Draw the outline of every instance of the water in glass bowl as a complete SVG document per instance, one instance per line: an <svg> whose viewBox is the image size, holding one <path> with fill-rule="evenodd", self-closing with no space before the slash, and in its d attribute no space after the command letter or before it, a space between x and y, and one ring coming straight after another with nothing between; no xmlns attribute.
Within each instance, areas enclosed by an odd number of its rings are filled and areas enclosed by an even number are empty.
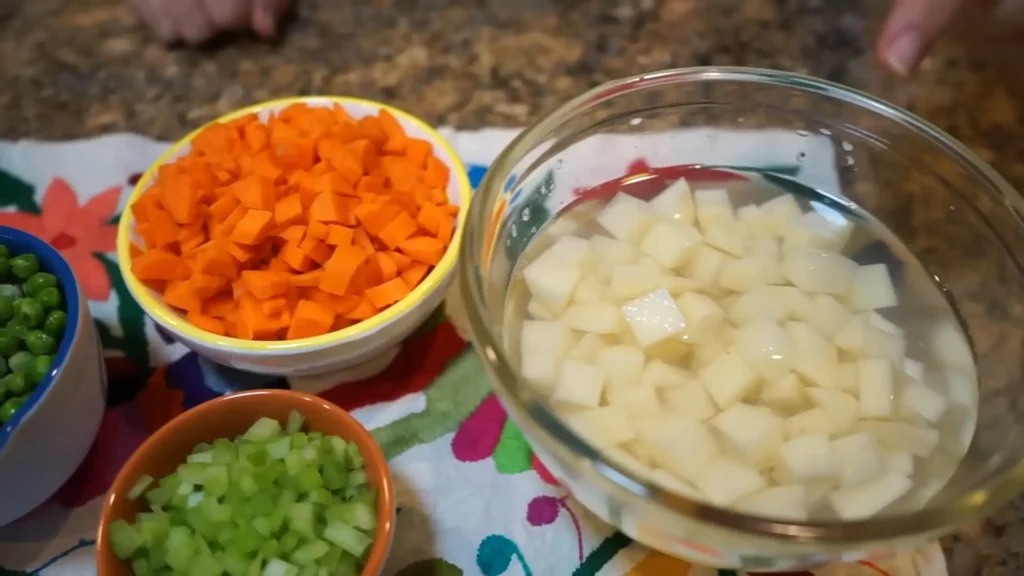
<svg viewBox="0 0 1024 576"><path fill-rule="evenodd" d="M617 464L659 486L708 503L760 516L791 520L856 519L924 505L950 478L971 442L977 416L977 378L968 338L943 288L884 225L847 200L779 177L731 171L709 183L706 169L676 167L607 183L580 196L538 231L520 257L510 283L505 316L506 341L519 362L522 381L548 398L555 413L575 432Z"/></svg>

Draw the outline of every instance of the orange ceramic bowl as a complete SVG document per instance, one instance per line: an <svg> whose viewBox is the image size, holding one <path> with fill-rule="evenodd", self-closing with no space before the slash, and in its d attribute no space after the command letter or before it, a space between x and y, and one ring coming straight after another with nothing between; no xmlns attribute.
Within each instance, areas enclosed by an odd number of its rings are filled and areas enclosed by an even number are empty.
<svg viewBox="0 0 1024 576"><path fill-rule="evenodd" d="M296 409L305 416L305 429L339 437L356 443L364 457L368 480L378 490L377 513L378 523L372 548L362 574L375 576L381 573L393 538L395 511L394 490L386 459L368 431L347 412L319 397L289 390L256 390L232 394L204 403L180 415L162 427L139 447L122 468L109 491L100 518L97 537L97 572L99 576L131 576L131 569L114 555L108 539L108 525L119 519L129 521L145 507L128 499L127 494L138 478L145 474L161 479L175 470L198 444L222 438L233 438L244 432L260 417L268 417L284 421L291 410Z"/></svg>

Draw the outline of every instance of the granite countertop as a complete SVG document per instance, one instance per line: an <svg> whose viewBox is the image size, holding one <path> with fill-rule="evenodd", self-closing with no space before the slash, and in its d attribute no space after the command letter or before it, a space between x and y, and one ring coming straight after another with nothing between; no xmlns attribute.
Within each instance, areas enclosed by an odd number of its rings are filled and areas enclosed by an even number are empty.
<svg viewBox="0 0 1024 576"><path fill-rule="evenodd" d="M298 0L301 8L277 46L242 37L229 38L205 48L168 50L150 41L123 0L6 0L0 10L0 138L68 139L114 131L131 131L173 140L208 119L242 105L279 96L316 93L355 95L389 101L435 124L465 128L526 125L536 115L604 80L662 68L707 64L756 66L802 72L851 85L910 108L969 145L1020 189L1024 189L1024 127L1020 121L1024 99L1015 99L1015 78L1002 74L1000 66L954 45L943 45L914 79L897 81L880 72L870 52L873 32L887 1L847 0L840 4L823 0L516 0ZM951 574L1006 574L1024 571L1024 504L1020 499L985 522L944 540Z"/></svg>

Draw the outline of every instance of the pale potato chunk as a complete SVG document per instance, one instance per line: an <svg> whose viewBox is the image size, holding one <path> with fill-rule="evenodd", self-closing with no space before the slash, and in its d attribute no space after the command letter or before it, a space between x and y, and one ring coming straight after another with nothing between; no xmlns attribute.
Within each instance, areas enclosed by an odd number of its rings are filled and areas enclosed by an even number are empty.
<svg viewBox="0 0 1024 576"><path fill-rule="evenodd" d="M674 297L682 296L682 293L695 291L701 289L701 284L691 279L679 276L672 276L664 275L661 280L658 287L667 289Z"/></svg>
<svg viewBox="0 0 1024 576"><path fill-rule="evenodd" d="M618 307L608 303L597 303L593 304L573 304L567 307L561 318L564 323L572 329L595 334L615 334L625 329L626 324Z"/></svg>
<svg viewBox="0 0 1024 576"><path fill-rule="evenodd" d="M652 471L649 477L652 484L660 488L694 500L704 500L703 495L694 487L690 484L681 480L670 472L660 468Z"/></svg>
<svg viewBox="0 0 1024 576"><path fill-rule="evenodd" d="M736 504L737 509L754 515L787 520L806 520L808 512L806 487L802 485L785 485L781 486L771 486L749 495L739 500Z"/></svg>
<svg viewBox="0 0 1024 576"><path fill-rule="evenodd" d="M658 342L645 348L645 352L648 358L654 360L660 360L672 364L679 365L684 363L690 355L691 351L691 346L683 341L673 338L669 338Z"/></svg>
<svg viewBox="0 0 1024 576"><path fill-rule="evenodd" d="M749 204L736 209L736 217L739 221L747 230L749 234L765 235L769 234L761 209L757 204Z"/></svg>
<svg viewBox="0 0 1024 576"><path fill-rule="evenodd" d="M665 416L644 420L638 431L641 441L648 445L658 466L668 471L678 478L691 482L695 482L719 454L720 448L715 440L703 423L674 416Z"/></svg>
<svg viewBox="0 0 1024 576"><path fill-rule="evenodd" d="M773 322L761 320L755 320L738 328L735 333L735 345L742 359L756 372L767 379L777 379L789 373L794 361L795 351L794 345L786 330Z"/></svg>
<svg viewBox="0 0 1024 576"><path fill-rule="evenodd" d="M924 365L921 361L908 358L904 358L903 365L903 371L906 376L917 381L923 381L925 376Z"/></svg>
<svg viewBox="0 0 1024 576"><path fill-rule="evenodd" d="M865 311L892 307L898 304L897 294L887 267L883 264L872 264L858 266L845 298L854 311Z"/></svg>
<svg viewBox="0 0 1024 576"><path fill-rule="evenodd" d="M862 484L885 474L887 470L887 462L884 454L873 437L864 433L857 433L832 441L832 450L835 458L840 486L844 488Z"/></svg>
<svg viewBox="0 0 1024 576"><path fill-rule="evenodd" d="M830 340L834 339L841 329L848 323L852 313L832 296L825 294L817 294L812 297L811 317L806 323Z"/></svg>
<svg viewBox="0 0 1024 576"><path fill-rule="evenodd" d="M706 420L716 415L719 411L702 384L694 379L684 383L660 387L657 390L666 410L682 417L695 420Z"/></svg>
<svg viewBox="0 0 1024 576"><path fill-rule="evenodd" d="M625 388L639 385L646 360L644 353L639 347L624 345L613 345L598 350L595 354L595 363L603 369L607 378L607 384L609 388Z"/></svg>
<svg viewBox="0 0 1024 576"><path fill-rule="evenodd" d="M686 326L682 334L683 339L690 342L697 342L704 341L713 336L715 331L723 321L725 317L725 311L706 295L696 292L688 292L683 294L676 300L676 304L686 321Z"/></svg>
<svg viewBox="0 0 1024 576"><path fill-rule="evenodd" d="M920 381L911 379L903 387L900 401L904 407L914 412L932 424L938 422L946 412L949 404L948 400L940 394Z"/></svg>
<svg viewBox="0 0 1024 576"><path fill-rule="evenodd" d="M895 334L875 326L869 317L862 315L852 317L845 327L837 334L835 340L836 346L851 355L872 358L887 358L892 361L894 365L902 365L903 358L906 350L906 343L901 334Z"/></svg>
<svg viewBox="0 0 1024 576"><path fill-rule="evenodd" d="M774 237L763 235L748 236L747 243L747 256L761 262L761 270L766 284L779 285L787 283L781 269L781 252L777 241Z"/></svg>
<svg viewBox="0 0 1024 576"><path fill-rule="evenodd" d="M562 236L548 249L523 268L522 277L532 295L553 313L560 313L568 303L577 283L592 259L590 244L585 240L572 236Z"/></svg>
<svg viewBox="0 0 1024 576"><path fill-rule="evenodd" d="M539 300L535 296L529 300L527 307L527 313L532 319L549 321L557 319L558 315L552 312Z"/></svg>
<svg viewBox="0 0 1024 576"><path fill-rule="evenodd" d="M639 477L644 478L649 477L653 471L642 462L624 449L620 447L613 447L606 450L604 454L611 463L618 466Z"/></svg>
<svg viewBox="0 0 1024 576"><path fill-rule="evenodd" d="M637 298L659 289L664 273L652 260L640 260L630 264L617 264L612 269L611 280L608 293L614 299L619 301Z"/></svg>
<svg viewBox="0 0 1024 576"><path fill-rule="evenodd" d="M856 486L839 489L830 494L828 498L832 507L843 520L855 520L873 516L897 500L909 491L913 483L909 478L895 473L889 473L876 479Z"/></svg>
<svg viewBox="0 0 1024 576"><path fill-rule="evenodd" d="M929 456L938 444L939 434L937 430L900 422L863 420L857 423L854 428L872 435L880 444L896 451L904 451L923 458Z"/></svg>
<svg viewBox="0 0 1024 576"><path fill-rule="evenodd" d="M974 355L963 332L954 321L944 321L936 324L934 328L929 332L929 344L933 357L946 367L957 368L967 372L974 373L975 369Z"/></svg>
<svg viewBox="0 0 1024 576"><path fill-rule="evenodd" d="M616 239L632 244L638 244L652 222L653 214L648 205L644 202L624 193L617 193L596 218L597 223Z"/></svg>
<svg viewBox="0 0 1024 576"><path fill-rule="evenodd" d="M756 466L764 462L775 453L785 440L782 419L773 413L769 408L738 403L725 410L710 420L711 425L716 429L745 461Z"/></svg>
<svg viewBox="0 0 1024 576"><path fill-rule="evenodd" d="M603 370L598 366L574 360L566 359L561 366L552 396L552 401L589 408L599 407L606 377Z"/></svg>
<svg viewBox="0 0 1024 576"><path fill-rule="evenodd" d="M807 482L804 484L806 491L807 505L810 510L824 505L829 494L837 488L837 482L833 479L825 479Z"/></svg>
<svg viewBox="0 0 1024 576"><path fill-rule="evenodd" d="M789 318L798 321L806 323L810 321L813 315L813 302L809 294L793 286L772 286L770 288L777 296L785 302L788 308Z"/></svg>
<svg viewBox="0 0 1024 576"><path fill-rule="evenodd" d="M767 232L776 237L783 237L787 231L793 226L794 222L801 217L802 211L795 198L789 194L782 194L762 204L760 208L762 216L763 225Z"/></svg>
<svg viewBox="0 0 1024 576"><path fill-rule="evenodd" d="M779 378L765 381L758 401L776 410L786 413L792 413L806 407L807 403L803 386L796 375L792 373L788 373Z"/></svg>
<svg viewBox="0 0 1024 576"><path fill-rule="evenodd" d="M836 380L836 388L844 392L854 395L859 395L858 367L855 362L840 362L837 367Z"/></svg>
<svg viewBox="0 0 1024 576"><path fill-rule="evenodd" d="M702 230L706 231L718 225L734 221L735 217L731 201L727 191L723 189L704 189L694 192L694 198L697 221Z"/></svg>
<svg viewBox="0 0 1024 576"><path fill-rule="evenodd" d="M745 248L746 234L742 224L736 221L729 221L719 223L711 227L704 228L704 234L703 239L704 243L726 254L736 258L744 257L746 251Z"/></svg>
<svg viewBox="0 0 1024 576"><path fill-rule="evenodd" d="M792 364L793 371L812 384L816 386L828 388L834 387L838 362L836 347L807 324L794 321L786 322L784 327L790 338L794 352Z"/></svg>
<svg viewBox="0 0 1024 576"><path fill-rule="evenodd" d="M599 334L587 333L582 336L570 350L567 357L582 362L594 363L599 350L605 346L605 342Z"/></svg>
<svg viewBox="0 0 1024 576"><path fill-rule="evenodd" d="M758 471L753 467L727 456L720 456L711 462L695 481L696 486L707 498L710 503L720 506L727 506L746 496L758 491L765 487L767 483Z"/></svg>
<svg viewBox="0 0 1024 576"><path fill-rule="evenodd" d="M636 430L629 416L620 409L612 406L607 406L566 414L564 418L566 425L586 441L598 449L604 449L619 445L629 441L636 437Z"/></svg>
<svg viewBox="0 0 1024 576"><path fill-rule="evenodd" d="M660 360L653 360L647 363L639 380L640 385L651 387L657 387L678 386L694 380L693 375L687 371Z"/></svg>
<svg viewBox="0 0 1024 576"><path fill-rule="evenodd" d="M843 432L851 428L857 421L860 415L858 400L851 395L836 389L810 387L805 392L811 397L812 402L824 410L832 421L834 425L834 432Z"/></svg>
<svg viewBox="0 0 1024 576"><path fill-rule="evenodd" d="M756 320L763 320L777 322L784 320L789 317L793 309L792 304L786 289L792 287L774 286L758 286L741 295L734 305L728 311L728 319L738 326Z"/></svg>
<svg viewBox="0 0 1024 576"><path fill-rule="evenodd" d="M732 347L705 366L700 369L699 376L706 389L719 408L725 409L739 401L753 390L758 383L759 377L742 359L736 349Z"/></svg>
<svg viewBox="0 0 1024 576"><path fill-rule="evenodd" d="M631 329L639 345L645 347L682 333L687 327L686 319L667 290L660 289L622 305L620 311Z"/></svg>
<svg viewBox="0 0 1024 576"><path fill-rule="evenodd" d="M521 359L520 368L524 379L543 390L552 391L559 367L563 359L574 344L574 338L569 328L559 321L528 320L523 323L520 341Z"/></svg>
<svg viewBox="0 0 1024 576"><path fill-rule="evenodd" d="M717 286L717 282L721 269L729 259L725 254L705 244L701 244L683 266L682 271L684 276L698 283L703 287Z"/></svg>
<svg viewBox="0 0 1024 576"><path fill-rule="evenodd" d="M848 240L853 228L852 224L840 215L833 213L826 215L811 211L803 214L795 224L787 229L783 237L783 251L804 247L809 247L836 252L840 252Z"/></svg>
<svg viewBox="0 0 1024 576"><path fill-rule="evenodd" d="M785 442L778 450L778 457L780 462L785 469L796 481L801 482L813 480L834 478L837 473L836 465L828 435L821 433L812 433L792 438Z"/></svg>
<svg viewBox="0 0 1024 576"><path fill-rule="evenodd" d="M887 471L894 472L909 477L913 475L915 469L914 456L907 452L884 450L883 453L886 463Z"/></svg>
<svg viewBox="0 0 1024 576"><path fill-rule="evenodd" d="M660 404L656 388L641 386L632 386L634 387L612 388L607 390L607 396L608 404L620 408L632 417L640 417L654 415L660 413Z"/></svg>
<svg viewBox="0 0 1024 576"><path fill-rule="evenodd" d="M701 368L709 364L731 347L734 341L734 331L728 324L723 323L716 329L712 331L713 336L702 341L694 343L692 361L692 365L697 368Z"/></svg>
<svg viewBox="0 0 1024 576"><path fill-rule="evenodd" d="M701 234L695 228L688 226L682 226L667 222L656 222L645 234L640 245L640 250L652 258L662 267L670 269L678 267L685 263L693 254L701 243L702 239Z"/></svg>
<svg viewBox="0 0 1024 576"><path fill-rule="evenodd" d="M745 257L728 261L721 270L718 279L718 286L737 292L746 292L757 286L768 284L772 273L770 263L756 257Z"/></svg>
<svg viewBox="0 0 1024 576"><path fill-rule="evenodd" d="M578 282L570 298L572 303L581 304L598 304L604 302L608 299L607 290L607 282L601 278L597 273L589 273L582 276Z"/></svg>
<svg viewBox="0 0 1024 576"><path fill-rule="evenodd" d="M693 195L686 180L681 178L672 184L648 202L654 212L679 224L692 225L695 221L696 214Z"/></svg>
<svg viewBox="0 0 1024 576"><path fill-rule="evenodd" d="M782 261L782 273L796 287L806 292L844 295L848 290L858 266L855 262L836 253L808 247L800 247L787 252Z"/></svg>
<svg viewBox="0 0 1024 576"><path fill-rule="evenodd" d="M550 221L544 228L544 234L550 237L555 238L559 236L576 235L581 226L581 222L572 218L564 217L566 218L556 218Z"/></svg>
<svg viewBox="0 0 1024 576"><path fill-rule="evenodd" d="M639 251L632 245L623 241L605 236L599 235L595 235L589 239L595 255L598 259L607 261L614 264L626 264L635 262L639 256Z"/></svg>
<svg viewBox="0 0 1024 576"><path fill-rule="evenodd" d="M836 432L836 427L833 421L825 410L819 407L816 407L790 417L784 420L783 425L787 438L792 438L808 434L820 433L828 435Z"/></svg>
<svg viewBox="0 0 1024 576"><path fill-rule="evenodd" d="M891 362L887 359L863 358L857 362L858 371L857 378L859 389L860 411L861 416L865 418L888 418L894 415L895 399L895 373Z"/></svg>

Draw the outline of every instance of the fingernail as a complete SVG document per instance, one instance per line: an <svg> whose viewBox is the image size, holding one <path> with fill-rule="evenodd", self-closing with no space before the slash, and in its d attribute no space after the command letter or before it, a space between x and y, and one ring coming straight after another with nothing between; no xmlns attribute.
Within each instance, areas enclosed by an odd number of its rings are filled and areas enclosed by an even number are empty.
<svg viewBox="0 0 1024 576"><path fill-rule="evenodd" d="M895 39L889 45L887 52L887 60L890 67L895 71L901 74L908 74L914 67L918 58L921 47L921 36L917 29L912 27L908 27L898 34Z"/></svg>

